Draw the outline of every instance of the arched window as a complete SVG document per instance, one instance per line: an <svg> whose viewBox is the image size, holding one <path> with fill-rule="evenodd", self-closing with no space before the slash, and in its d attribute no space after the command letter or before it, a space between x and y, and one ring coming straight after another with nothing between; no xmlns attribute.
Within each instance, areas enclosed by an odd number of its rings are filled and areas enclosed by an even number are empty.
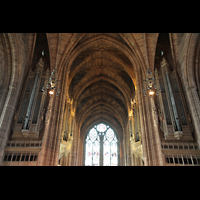
<svg viewBox="0 0 200 200"><path fill-rule="evenodd" d="M118 141L115 133L112 128L106 125L101 123L91 129L87 135L85 142L85 166L117 166L118 164Z"/></svg>

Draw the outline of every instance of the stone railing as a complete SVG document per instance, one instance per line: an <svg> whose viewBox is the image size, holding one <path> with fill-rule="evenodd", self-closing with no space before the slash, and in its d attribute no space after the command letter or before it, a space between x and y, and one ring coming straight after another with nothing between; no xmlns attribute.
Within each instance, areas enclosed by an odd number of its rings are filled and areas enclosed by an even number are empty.
<svg viewBox="0 0 200 200"><path fill-rule="evenodd" d="M6 148L11 147L41 147L42 145L42 141L8 141L6 147Z"/></svg>

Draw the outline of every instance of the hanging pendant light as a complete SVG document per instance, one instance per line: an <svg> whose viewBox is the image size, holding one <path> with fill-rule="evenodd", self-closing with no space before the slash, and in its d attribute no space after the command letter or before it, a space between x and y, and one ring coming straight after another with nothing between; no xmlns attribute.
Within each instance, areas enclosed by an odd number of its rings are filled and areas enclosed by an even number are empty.
<svg viewBox="0 0 200 200"><path fill-rule="evenodd" d="M59 80L58 81L57 76L56 69L53 69L53 70L50 77L49 78L48 82L46 86L47 87L43 87L42 90L44 93L44 95L47 95L47 92L51 98L56 92L56 96L59 96L60 92L60 88L58 88L58 84Z"/></svg>
<svg viewBox="0 0 200 200"><path fill-rule="evenodd" d="M146 74L146 80L143 80L143 90L144 96L147 96L147 93L152 98L155 93L156 90L156 95L159 95L159 92L161 92L161 88L158 89L158 88L155 81L156 80L153 75L151 69L148 67ZM146 51L147 66L149 66L149 60L147 48L148 47L147 43L147 39L146 34L143 34L144 38L145 49ZM146 91L147 89L147 92Z"/></svg>
<svg viewBox="0 0 200 200"><path fill-rule="evenodd" d="M156 90L156 95L159 95L160 91L161 93L161 88L158 89L158 88L155 81L156 79L154 77L150 68L148 68L147 71L146 76L146 80L142 80L144 81L143 86L144 84L143 89L144 96L147 96L147 94L148 93L149 96L152 97L153 97L153 96L155 93ZM146 93L146 89L147 91Z"/></svg>
<svg viewBox="0 0 200 200"><path fill-rule="evenodd" d="M51 98L56 92L56 96L60 96L58 95L62 92L60 92L60 88L58 82L61 81L57 79L57 61L58 53L60 44L61 32L60 35L58 43L58 48L57 52L56 59L55 67L52 72L47 83L46 87L43 87L42 90L44 93L44 95L47 95L47 92ZM44 56L44 51L42 51L42 56Z"/></svg>

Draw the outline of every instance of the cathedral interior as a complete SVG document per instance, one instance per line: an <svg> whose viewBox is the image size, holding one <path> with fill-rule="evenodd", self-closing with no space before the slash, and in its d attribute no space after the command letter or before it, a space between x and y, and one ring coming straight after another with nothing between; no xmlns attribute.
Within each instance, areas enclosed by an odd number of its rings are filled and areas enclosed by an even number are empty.
<svg viewBox="0 0 200 200"><path fill-rule="evenodd" d="M0 33L0 166L200 166L200 37L200 33Z"/></svg>

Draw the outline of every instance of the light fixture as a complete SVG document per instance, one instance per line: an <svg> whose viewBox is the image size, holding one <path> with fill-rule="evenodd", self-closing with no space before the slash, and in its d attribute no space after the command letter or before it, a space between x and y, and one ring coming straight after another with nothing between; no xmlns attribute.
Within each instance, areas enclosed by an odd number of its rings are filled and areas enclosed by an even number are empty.
<svg viewBox="0 0 200 200"><path fill-rule="evenodd" d="M47 93L47 89L50 96L51 98L53 95L55 90L57 92L55 92L57 97L58 95L59 97L60 89L59 87L58 89L58 81L60 80L57 80L57 76L56 69L53 69L53 70L46 86L47 87L43 87L42 90L44 93L45 96Z"/></svg>
<svg viewBox="0 0 200 200"><path fill-rule="evenodd" d="M53 92L54 91L49 91L49 95L50 93L52 96Z"/></svg>
<svg viewBox="0 0 200 200"><path fill-rule="evenodd" d="M143 90L144 96L147 96L146 90L147 88L148 94L151 98L154 94L156 89L156 95L159 95L159 92L161 92L161 88L158 89L158 88L155 81L156 79L154 77L150 68L148 68L147 71L146 76L146 80L142 80L144 81L143 86L144 84Z"/></svg>
<svg viewBox="0 0 200 200"><path fill-rule="evenodd" d="M151 89L149 92L149 95L153 95L154 93L153 89L152 91Z"/></svg>
<svg viewBox="0 0 200 200"><path fill-rule="evenodd" d="M59 50L60 45L61 33L60 34L58 42L58 47L57 51L56 60L55 67L52 72L47 83L46 88L45 85L42 89L42 90L44 93L45 96L47 93L47 89L50 96L51 98L53 95L55 90L57 92L55 92L57 97L58 95L59 97L60 91L60 87L59 89L58 82L61 81L57 79L57 69L56 71L57 66L57 62ZM44 56L44 49L42 52L42 56Z"/></svg>

